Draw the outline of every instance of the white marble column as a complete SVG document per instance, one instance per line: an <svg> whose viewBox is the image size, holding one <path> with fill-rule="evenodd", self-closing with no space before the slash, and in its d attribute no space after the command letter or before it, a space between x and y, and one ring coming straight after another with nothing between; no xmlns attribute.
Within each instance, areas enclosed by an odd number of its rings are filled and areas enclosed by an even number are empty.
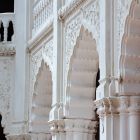
<svg viewBox="0 0 140 140"><path fill-rule="evenodd" d="M64 120L65 122L65 129L64 129L66 133L66 140L95 140L96 131L98 123L97 121L86 120L82 119L68 119Z"/></svg>
<svg viewBox="0 0 140 140"><path fill-rule="evenodd" d="M120 140L129 140L129 125L128 110L127 111L129 103L129 98L125 97L121 97L120 100Z"/></svg>
<svg viewBox="0 0 140 140"><path fill-rule="evenodd" d="M119 107L120 107L119 98L117 97L107 97L109 98L104 98L100 100L95 101L95 103L97 107L98 110L97 111L98 114L100 119L100 140L120 140L120 124Z"/></svg>
<svg viewBox="0 0 140 140"><path fill-rule="evenodd" d="M134 97L130 97L130 101L129 116L129 121L130 125L129 126L130 140L139 140L140 138L140 96L132 96Z"/></svg>

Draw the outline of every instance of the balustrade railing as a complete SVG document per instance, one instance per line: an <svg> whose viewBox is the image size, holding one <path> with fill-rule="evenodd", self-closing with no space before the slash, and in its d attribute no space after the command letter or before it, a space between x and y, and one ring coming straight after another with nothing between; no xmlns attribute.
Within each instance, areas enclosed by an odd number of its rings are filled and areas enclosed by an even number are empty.
<svg viewBox="0 0 140 140"><path fill-rule="evenodd" d="M53 0L35 0L33 6L33 27L32 34L34 35L40 28L44 23L46 23L47 20L51 17L52 17L53 13Z"/></svg>
<svg viewBox="0 0 140 140"><path fill-rule="evenodd" d="M14 13L1 13L0 16L0 43L10 43L14 41L14 29L15 17Z"/></svg>

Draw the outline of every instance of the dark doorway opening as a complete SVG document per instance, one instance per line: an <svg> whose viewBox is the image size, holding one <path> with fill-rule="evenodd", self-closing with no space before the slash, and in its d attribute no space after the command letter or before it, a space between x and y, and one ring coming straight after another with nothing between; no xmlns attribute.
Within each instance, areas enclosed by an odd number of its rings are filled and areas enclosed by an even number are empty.
<svg viewBox="0 0 140 140"><path fill-rule="evenodd" d="M14 33L13 24L11 20L9 23L9 25L7 31L7 41L12 41L12 37Z"/></svg>
<svg viewBox="0 0 140 140"><path fill-rule="evenodd" d="M1 21L0 30L0 42L4 41L4 27L2 22Z"/></svg>
<svg viewBox="0 0 140 140"><path fill-rule="evenodd" d="M14 12L14 0L0 0L0 13L13 12Z"/></svg>
<svg viewBox="0 0 140 140"><path fill-rule="evenodd" d="M97 73L96 80L96 90L97 88L98 87L100 83L99 84L100 76L100 70L99 68ZM100 140L100 128L98 123L97 132L95 138L96 140ZM96 115L96 117L98 122L99 122L99 117L96 112L97 117ZM96 99L96 95L95 93L95 97ZM96 111L97 113L97 108Z"/></svg>
<svg viewBox="0 0 140 140"><path fill-rule="evenodd" d="M1 123L2 119L2 116L0 114L0 140L6 140L4 132L3 133L4 130Z"/></svg>

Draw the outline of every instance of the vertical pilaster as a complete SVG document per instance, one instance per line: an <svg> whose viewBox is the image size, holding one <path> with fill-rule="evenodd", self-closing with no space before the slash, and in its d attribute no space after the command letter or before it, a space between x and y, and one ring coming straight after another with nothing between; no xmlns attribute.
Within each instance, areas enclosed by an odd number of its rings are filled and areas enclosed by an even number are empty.
<svg viewBox="0 0 140 140"><path fill-rule="evenodd" d="M50 120L53 120L58 119L59 115L59 112L58 112L60 105L61 100L60 99L62 91L62 87L63 83L62 85L63 79L62 81L63 74L62 76L63 72L62 61L63 60L62 55L63 50L62 41L62 24L58 19L58 14L57 16L58 11L60 8L62 4L61 1L55 0L53 2L53 13L54 17L53 26L53 35L54 47L53 51L54 49L54 63L55 67L54 71L53 88L53 95L52 99L53 99L52 103L52 107L53 107L50 114Z"/></svg>
<svg viewBox="0 0 140 140"><path fill-rule="evenodd" d="M120 140L129 140L129 123L128 110L127 111L129 104L129 98L125 97L121 97L120 100Z"/></svg>
<svg viewBox="0 0 140 140"><path fill-rule="evenodd" d="M109 94L110 74L111 76L111 63L112 61L111 50L113 42L112 41L112 8L112 0L100 0L99 5L100 3L100 41L100 46L101 50L99 52L99 57L100 63L99 61L100 75L100 84L98 88L97 89L97 93L96 98L97 100L108 96Z"/></svg>
<svg viewBox="0 0 140 140"><path fill-rule="evenodd" d="M120 123L119 108L120 102L119 104L119 100L116 96L116 98L110 97L106 98L105 98L101 100L99 100L95 102L98 109L97 112L99 114L100 122L100 140L120 140L119 136L120 134Z"/></svg>
<svg viewBox="0 0 140 140"><path fill-rule="evenodd" d="M12 110L11 117L12 115L11 122L12 120L11 125L10 134L17 135L25 133L26 129L26 125L27 121L25 118L27 117L27 110L25 104L25 84L26 66L26 49L27 45L26 35L26 0L20 1L16 0L14 1L15 13L15 26L14 30L15 38L15 46L16 50L15 61L15 76L14 74L15 82L15 89L14 93L12 97Z"/></svg>

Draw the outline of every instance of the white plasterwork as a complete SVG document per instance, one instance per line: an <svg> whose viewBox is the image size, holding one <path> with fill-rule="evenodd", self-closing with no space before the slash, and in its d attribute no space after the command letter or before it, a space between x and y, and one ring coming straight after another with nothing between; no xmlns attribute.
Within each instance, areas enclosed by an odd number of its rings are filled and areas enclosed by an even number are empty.
<svg viewBox="0 0 140 140"><path fill-rule="evenodd" d="M7 126L8 126L10 121L11 105L11 101L12 95L14 91L14 84L13 73L14 75L13 66L13 58L9 57L2 57L4 58L0 58L0 86L0 112L2 116L2 124L5 128L5 131L7 131Z"/></svg>

